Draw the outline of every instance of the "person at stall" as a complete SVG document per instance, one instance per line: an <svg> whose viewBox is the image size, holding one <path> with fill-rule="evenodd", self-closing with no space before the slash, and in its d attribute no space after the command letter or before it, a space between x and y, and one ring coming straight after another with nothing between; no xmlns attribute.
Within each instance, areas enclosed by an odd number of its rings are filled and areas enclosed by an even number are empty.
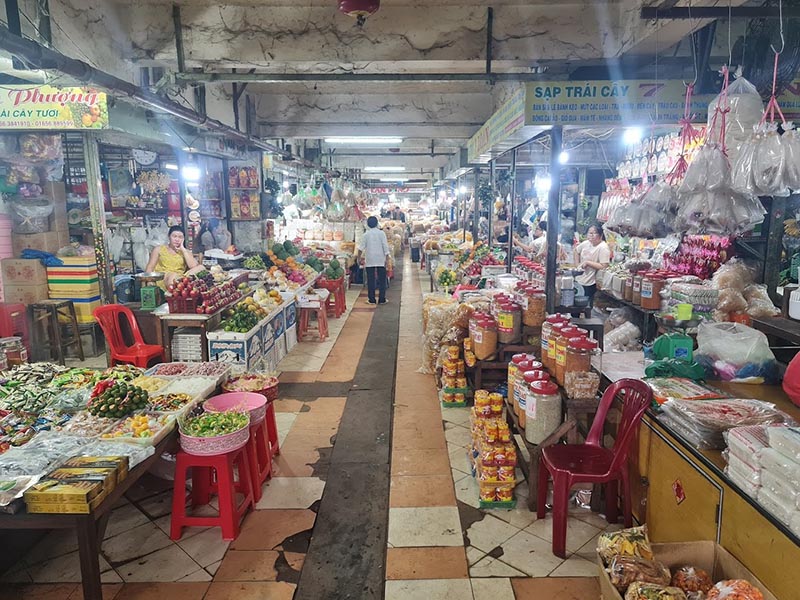
<svg viewBox="0 0 800 600"><path fill-rule="evenodd" d="M376 304L375 291L377 286L379 293L377 304L386 304L386 294L387 272L390 262L390 250L385 233L378 228L378 219L374 216L370 216L367 220L368 229L365 233L359 245L356 260L365 267L368 290L368 304Z"/></svg>
<svg viewBox="0 0 800 600"><path fill-rule="evenodd" d="M577 276L575 280L583 287L585 295L589 298L589 305L593 307L593 300L596 290L596 276L598 271L609 266L611 259L611 251L605 240L605 236L602 227L598 224L593 224L587 230L587 239L576 246L574 250L574 261L578 268L583 270L582 274Z"/></svg>
<svg viewBox="0 0 800 600"><path fill-rule="evenodd" d="M171 226L169 231L167 244L154 247L145 270L147 272L160 272L165 274L164 280L160 283L164 288L168 287L179 277L196 273L204 269L184 246L185 236L183 229L179 226Z"/></svg>
<svg viewBox="0 0 800 600"><path fill-rule="evenodd" d="M216 242L213 231L218 224L218 219L213 218L203 223L199 232L199 245L203 252L217 248Z"/></svg>
<svg viewBox="0 0 800 600"><path fill-rule="evenodd" d="M532 237L528 239L527 243L515 234L514 237L514 245L524 251L531 254L533 259L541 262L545 259L547 252L547 221L540 220L534 230ZM561 244L558 242L558 261L562 262L566 259L566 255Z"/></svg>

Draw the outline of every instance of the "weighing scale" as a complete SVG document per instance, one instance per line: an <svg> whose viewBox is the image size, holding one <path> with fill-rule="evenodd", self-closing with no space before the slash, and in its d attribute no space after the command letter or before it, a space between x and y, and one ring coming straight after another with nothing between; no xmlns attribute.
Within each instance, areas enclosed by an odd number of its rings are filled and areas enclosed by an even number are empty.
<svg viewBox="0 0 800 600"><path fill-rule="evenodd" d="M135 275L140 284L140 289L141 309L147 311L153 310L165 302L164 290L156 284L164 279L164 274L156 272L148 272Z"/></svg>

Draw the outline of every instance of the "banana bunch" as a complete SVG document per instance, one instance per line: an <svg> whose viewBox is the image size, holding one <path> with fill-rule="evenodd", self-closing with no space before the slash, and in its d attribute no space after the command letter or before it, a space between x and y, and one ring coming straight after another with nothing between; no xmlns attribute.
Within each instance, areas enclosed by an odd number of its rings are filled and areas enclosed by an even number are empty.
<svg viewBox="0 0 800 600"><path fill-rule="evenodd" d="M800 237L800 225L796 219L784 219L784 229L785 235L793 237Z"/></svg>

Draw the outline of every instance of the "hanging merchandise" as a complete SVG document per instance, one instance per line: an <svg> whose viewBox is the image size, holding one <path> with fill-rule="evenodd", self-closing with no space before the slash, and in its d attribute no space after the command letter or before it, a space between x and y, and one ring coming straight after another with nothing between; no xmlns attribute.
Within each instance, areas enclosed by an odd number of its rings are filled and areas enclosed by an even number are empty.
<svg viewBox="0 0 800 600"><path fill-rule="evenodd" d="M786 121L775 96L775 75L773 79L773 91L769 101L752 135L742 146L734 164L733 188L740 193L761 196L772 196L787 197L791 192L784 180L786 153L783 147L783 138L778 132L779 124L775 122L775 114L779 115L784 132L792 128ZM774 73L777 74L779 55L776 51L774 59Z"/></svg>
<svg viewBox="0 0 800 600"><path fill-rule="evenodd" d="M763 104L760 96L755 86L737 73L735 80L710 103L708 111L708 138L717 139L723 138L726 142L730 163L735 163L741 147L749 140L763 113ZM717 109L728 111L724 122L716 118Z"/></svg>
<svg viewBox="0 0 800 600"><path fill-rule="evenodd" d="M784 154L783 173L783 181L785 185L796 193L800 192L800 130L794 129L792 122L787 122L783 125L784 133L782 137L782 142Z"/></svg>
<svg viewBox="0 0 800 600"><path fill-rule="evenodd" d="M756 196L732 189L730 164L728 160L725 136L728 107L727 103L728 75L727 67L723 67L723 89L713 108L714 114L708 132L720 132L716 135L710 133L687 169L678 193L682 205L677 218L679 227L689 233L710 233L723 236L731 236L747 232L764 220L765 210Z"/></svg>

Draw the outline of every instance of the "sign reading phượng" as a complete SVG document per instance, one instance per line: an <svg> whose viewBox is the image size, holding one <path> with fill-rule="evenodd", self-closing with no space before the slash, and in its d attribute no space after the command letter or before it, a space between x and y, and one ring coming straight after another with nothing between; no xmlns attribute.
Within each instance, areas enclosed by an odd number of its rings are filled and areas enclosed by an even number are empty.
<svg viewBox="0 0 800 600"><path fill-rule="evenodd" d="M58 88L53 86L7 85L0 90L0 129L74 130L91 129L106 129L109 124L106 93L94 89L75 87Z"/></svg>

